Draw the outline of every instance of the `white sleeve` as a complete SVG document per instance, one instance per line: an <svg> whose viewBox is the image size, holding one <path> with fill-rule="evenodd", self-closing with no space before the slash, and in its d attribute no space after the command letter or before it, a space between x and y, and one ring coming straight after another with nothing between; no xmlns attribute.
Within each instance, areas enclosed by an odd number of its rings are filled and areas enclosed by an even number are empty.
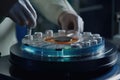
<svg viewBox="0 0 120 80"><path fill-rule="evenodd" d="M0 51L2 54L2 56L9 55L10 53L10 48L13 44L17 43L16 35L16 31L15 24L10 18L5 18L0 24Z"/></svg>
<svg viewBox="0 0 120 80"><path fill-rule="evenodd" d="M76 13L69 3L68 2L67 0L30 0L30 1L34 7L39 11L37 12L41 12L47 19L56 24L58 24L58 18L61 13L65 11L72 12L72 13Z"/></svg>

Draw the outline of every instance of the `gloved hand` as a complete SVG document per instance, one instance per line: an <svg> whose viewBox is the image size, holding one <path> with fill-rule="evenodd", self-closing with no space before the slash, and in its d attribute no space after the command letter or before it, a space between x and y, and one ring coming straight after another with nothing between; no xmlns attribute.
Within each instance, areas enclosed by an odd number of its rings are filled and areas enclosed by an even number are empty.
<svg viewBox="0 0 120 80"><path fill-rule="evenodd" d="M22 25L23 25L34 28L36 26L36 22L37 16L36 12L29 1L30 0L18 0L13 6L10 10L8 16L9 17L14 21L19 24Z"/></svg>
<svg viewBox="0 0 120 80"><path fill-rule="evenodd" d="M75 13L64 12L59 16L58 21L58 23L61 25L62 29L69 31L70 30L81 32L83 32L83 27L84 23L81 17Z"/></svg>

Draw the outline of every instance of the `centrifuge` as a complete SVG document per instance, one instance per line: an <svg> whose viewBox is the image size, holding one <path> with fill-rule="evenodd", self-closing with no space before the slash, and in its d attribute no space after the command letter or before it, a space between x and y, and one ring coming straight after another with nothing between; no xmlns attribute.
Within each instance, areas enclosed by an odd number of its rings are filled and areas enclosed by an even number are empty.
<svg viewBox="0 0 120 80"><path fill-rule="evenodd" d="M72 73L76 72L82 74L86 74L103 72L110 69L111 68L116 64L117 58L116 48L114 45L107 41L99 34L88 32L84 32L80 33L73 31L58 30L58 32L53 32L53 30L48 30L44 33L40 32L35 32L34 34L30 35L24 35L26 36L22 39L22 43L18 43L12 46L10 50L10 61L12 64L13 65L24 69L29 71L40 72L61 72Z"/></svg>

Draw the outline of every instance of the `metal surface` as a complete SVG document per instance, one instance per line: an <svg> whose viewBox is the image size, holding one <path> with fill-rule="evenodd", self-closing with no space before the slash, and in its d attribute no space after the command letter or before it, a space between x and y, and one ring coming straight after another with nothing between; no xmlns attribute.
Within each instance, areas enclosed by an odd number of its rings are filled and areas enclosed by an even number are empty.
<svg viewBox="0 0 120 80"><path fill-rule="evenodd" d="M16 44L11 47L10 62L11 62L13 66L14 65L18 67L22 68L29 71L38 72L50 72L57 73L55 72L70 73L76 73L87 75L94 73L99 73L97 74L103 73L109 70L116 64L117 58L118 56L117 55L115 46L110 43L106 41L105 43L106 47L105 45L105 50L104 55L100 56L83 57L71 57L63 58L59 57L61 58L56 57L58 58L52 57L42 57L31 54L27 54L23 52L20 48L20 45L18 44Z"/></svg>
<svg viewBox="0 0 120 80"><path fill-rule="evenodd" d="M82 80L80 79L84 80L83 79L89 80L93 79L91 80L109 80L107 79L115 80L119 80L120 78L119 74L120 76L120 53L116 53L118 54L118 60L116 65L115 65L110 69L106 72L100 75L96 76L89 77L86 75L87 76L82 76L82 78L79 74L75 76L76 75L71 76L73 75L69 73L64 74L66 73L60 73L58 72L53 74L52 72L43 72L39 73L31 72L24 70L22 70L18 68L16 68L12 66L11 65L9 62L10 55L9 57L9 55L7 56L1 57L0 60L0 66L1 64L0 69L0 73L1 75L2 73L1 78L6 76L8 79L8 80L12 80L11 77L13 77L17 80L33 80L37 79L42 80L40 79L45 80L45 79L56 80ZM92 74L95 75L96 75L96 73ZM7 77L9 76L10 78ZM5 79L4 77L3 80Z"/></svg>

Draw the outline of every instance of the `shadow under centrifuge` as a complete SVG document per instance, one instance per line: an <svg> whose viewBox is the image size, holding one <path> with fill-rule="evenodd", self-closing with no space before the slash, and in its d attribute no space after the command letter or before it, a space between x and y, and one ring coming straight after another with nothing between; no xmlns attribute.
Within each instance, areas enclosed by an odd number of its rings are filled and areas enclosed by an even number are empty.
<svg viewBox="0 0 120 80"><path fill-rule="evenodd" d="M87 80L85 79L92 80L96 79L99 80L103 80L109 78L114 75L120 73L120 66L117 66L120 65L119 62L119 58L120 56L118 55L117 55L115 46L110 43L106 41L105 45L106 47L105 49L107 50L106 55L103 57L105 57L105 61L104 62L106 61L111 63L111 61L115 60L115 58L119 57L118 58L117 61L116 61L112 64L109 64L108 62L107 67L105 63L105 65L100 65L103 66L96 69L93 69L89 71L87 71L86 67L82 72L80 66L81 65L76 65L76 68L74 63L75 62L71 62L72 64L70 67L69 65L70 69L66 70L68 67L66 69L64 64L60 66L59 65L54 67L53 65L57 65L56 64L54 61L52 64L49 63L46 67L45 65L41 66L39 64L39 68L36 64L33 66L36 66L35 68L37 67L37 70L33 71L31 69L27 69L29 68L29 66L25 67L26 66L24 63L23 67L19 67L22 65L17 66L19 65L12 64L9 69L9 72L11 76L19 80L33 80L37 79L37 80L39 79L44 80L48 79L53 80L78 80L83 79ZM108 50L112 48L113 50L109 52ZM97 65L98 67L98 65L94 63L96 67ZM90 65L89 63L88 68L90 68L89 65ZM52 65L52 66L48 66L50 65ZM85 67L87 66L86 64ZM92 67L94 66L93 64ZM18 59L17 57L16 59ZM30 62L29 60L28 62ZM31 67L33 68L35 67ZM22 59L23 61L23 58ZM75 68L77 69L74 69Z"/></svg>
<svg viewBox="0 0 120 80"><path fill-rule="evenodd" d="M88 79L91 80L95 79L99 80L101 79L105 79L113 75L117 74L119 70L118 71L119 67L116 65L113 67L104 68L104 70L101 70L101 69L97 71L85 73L73 72L66 72L62 71L64 72L59 71L61 72L53 71L39 71L41 72L28 71L19 67L15 66L12 65L9 70L10 73L12 77L16 78L14 79L25 80L34 80L32 79L37 80L35 79L44 80L48 80L46 79L53 80L75 80L86 79L84 80Z"/></svg>

